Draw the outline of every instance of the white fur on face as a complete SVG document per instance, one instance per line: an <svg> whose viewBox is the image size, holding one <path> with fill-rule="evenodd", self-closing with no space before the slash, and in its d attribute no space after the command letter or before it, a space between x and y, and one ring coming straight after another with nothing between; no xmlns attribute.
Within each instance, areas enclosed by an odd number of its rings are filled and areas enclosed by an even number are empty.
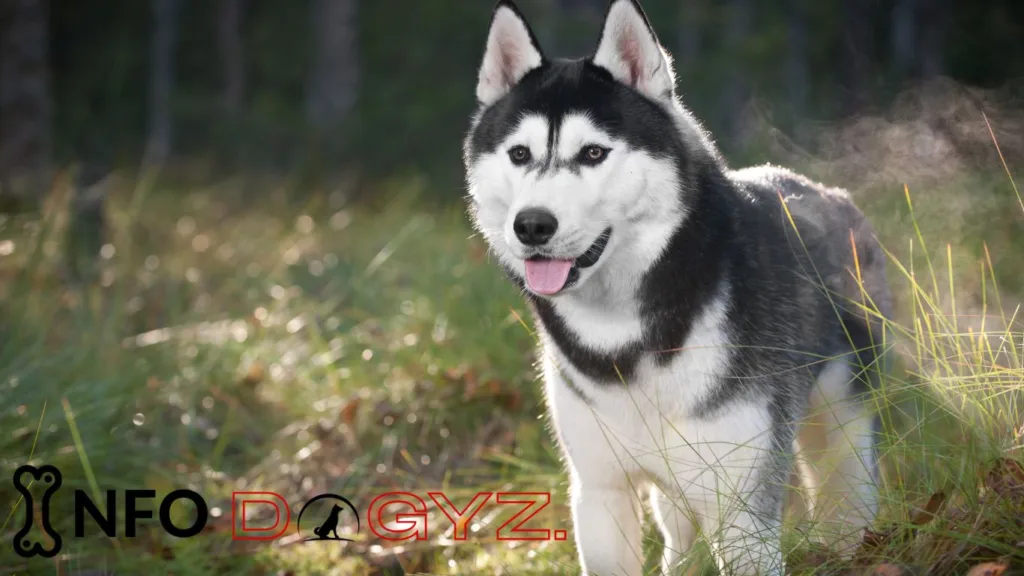
<svg viewBox="0 0 1024 576"><path fill-rule="evenodd" d="M503 96L529 71L541 65L543 58L539 51L534 45L527 25L514 11L506 6L501 6L495 11L488 37L484 59L480 68L476 93L479 101L485 105L491 104Z"/></svg>
<svg viewBox="0 0 1024 576"><path fill-rule="evenodd" d="M619 81L654 99L663 99L674 92L675 81L670 58L651 31L643 16L630 0L620 0L611 6L603 30L602 38L593 60L595 64L606 69Z"/></svg>
<svg viewBox="0 0 1024 576"><path fill-rule="evenodd" d="M615 275L635 281L660 254L684 214L678 198L679 183L675 168L670 162L633 148L599 128L584 114L567 115L556 129L557 138L549 150L549 120L543 115L528 115L493 153L483 155L469 167L469 191L475 202L474 218L476 225L505 265L520 274L524 273L524 259L533 255L532 249L519 242L513 230L514 217L525 208L542 208L551 212L559 222L557 232L545 249L546 256L571 259L581 256L607 228L612 227L611 240L597 265L581 271L581 278L573 290L605 266L615 266ZM597 166L577 166L574 170L563 164L575 161L583 147L596 144L610 149L606 160ZM535 165L515 166L508 157L508 149L519 145L528 147L534 162L546 166L541 170Z"/></svg>

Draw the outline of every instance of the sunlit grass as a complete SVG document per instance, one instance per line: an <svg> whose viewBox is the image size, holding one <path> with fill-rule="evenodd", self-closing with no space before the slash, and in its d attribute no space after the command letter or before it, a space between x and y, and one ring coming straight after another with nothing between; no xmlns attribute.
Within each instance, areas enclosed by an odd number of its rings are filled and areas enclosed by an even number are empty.
<svg viewBox="0 0 1024 576"><path fill-rule="evenodd" d="M909 188L904 190L914 233L905 259L888 250L891 286L905 304L887 325L893 335L900 365L874 397L884 421L882 507L873 538L880 536L876 545L864 544L854 563L891 563L943 573L962 573L975 563L1005 559L1021 560L1024 525L1020 512L1024 503L1024 475L1015 475L1013 463L1024 460L1020 445L1024 428L1024 333L1016 307L1009 311L1002 301L987 246L979 261L981 294L959 295L952 247L947 243L943 268L929 258L929 245L916 221ZM957 310L958 303L971 302L972 311ZM1001 481L1017 486L1012 491L997 486ZM930 505L937 507L923 517L921 509Z"/></svg>
<svg viewBox="0 0 1024 576"><path fill-rule="evenodd" d="M511 543L494 541L493 528L508 518L495 506L481 512L488 522L461 544L439 537L395 547L366 533L351 544L334 546L230 542L230 491L254 488L279 491L294 505L320 492L335 491L363 505L381 491L446 489L456 503L480 490L551 491L554 501L536 526L572 530L566 506L566 482L542 414L528 314L517 293L488 259L482 240L472 236L461 208L432 208L416 199L417 182L386 183L373 191L373 204L352 205L341 191L295 191L290 184L228 180L212 186L175 185L155 177L111 181L110 225L91 281L70 281L65 248L68 219L66 196L56 189L44 218L6 216L0 225L0 473L9 476L22 462L53 463L63 470L66 489L151 488L162 494L177 487L191 487L205 496L213 512L206 535L186 540L171 539L149 521L136 539L66 538L61 570L115 568L124 573L213 573L377 574L398 563L411 573L470 574L570 574L578 571L572 542ZM884 508L877 528L911 525L917 508L941 490L947 497L935 520L916 526L916 539L896 535L859 558L943 568L942 573L963 572L962 562L1019 554L1024 532L1010 498L995 498L983 477L997 458L1022 459L1024 352L1019 293L1002 286L1015 260L979 241L931 237L914 211L930 199L897 191L903 227L882 226L899 313L892 323L901 364L875 398L886 417ZM21 522L18 493L0 481L0 517L11 518L1 532L0 573L56 573L55 562L15 558L9 540ZM818 553L796 529L785 534L791 560ZM658 563L659 539L648 529L643 550L652 573ZM691 559L692 568L709 569L702 548ZM432 515L433 526L449 526L440 514ZM824 567L846 568L841 560L826 560ZM69 535L69 513L57 523Z"/></svg>

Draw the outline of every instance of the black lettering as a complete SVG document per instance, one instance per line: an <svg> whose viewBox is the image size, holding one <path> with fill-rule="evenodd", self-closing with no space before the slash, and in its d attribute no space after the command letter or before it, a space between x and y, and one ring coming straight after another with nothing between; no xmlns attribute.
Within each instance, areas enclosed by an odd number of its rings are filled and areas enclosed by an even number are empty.
<svg viewBox="0 0 1024 576"><path fill-rule="evenodd" d="M149 519L153 518L153 510L138 510L136 507L136 500L140 498L154 498L157 493L153 490L127 490L125 494L126 499L125 506L125 537L136 537L136 519Z"/></svg>
<svg viewBox="0 0 1024 576"><path fill-rule="evenodd" d="M186 538L195 536L203 530L206 524L208 516L208 509L206 503L198 493L184 488L170 493L163 499L159 511L159 517L161 525L168 534L180 538ZM179 499L186 499L192 501L196 507L197 514L194 522L190 527L182 529L175 526L172 521L170 513L172 504Z"/></svg>
<svg viewBox="0 0 1024 576"><path fill-rule="evenodd" d="M87 512L104 534L110 537L116 537L116 495L114 490L106 490L106 515L101 514L96 505L83 490L76 489L74 493L74 531L76 539L84 537L84 513Z"/></svg>

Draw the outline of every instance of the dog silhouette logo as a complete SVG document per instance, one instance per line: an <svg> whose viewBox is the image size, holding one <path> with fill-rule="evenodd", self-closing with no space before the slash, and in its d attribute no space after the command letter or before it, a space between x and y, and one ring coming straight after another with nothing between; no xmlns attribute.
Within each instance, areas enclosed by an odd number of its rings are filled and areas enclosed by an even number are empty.
<svg viewBox="0 0 1024 576"><path fill-rule="evenodd" d="M24 498L25 518L23 526L14 536L14 550L20 556L30 558L37 555L48 558L57 555L62 548L61 536L55 531L50 523L50 508L52 497L62 484L62 476L59 470L50 464L37 467L30 465L23 465L16 470L13 477L14 487ZM30 536L31 527L37 523L35 502L29 488L32 483L42 483L45 487L38 507L39 513L38 523L50 541L49 547L44 547L42 542L33 540ZM26 482L30 477L33 482Z"/></svg>
<svg viewBox="0 0 1024 576"><path fill-rule="evenodd" d="M355 532L358 533L360 526L360 517L354 505L344 497L329 493L320 495L308 501L302 508L297 518L297 529L299 534L303 535L302 522L303 516L307 510L319 517L324 518L319 524L312 528L312 536L307 537L304 541L321 541L328 540L352 542L351 538L340 536L338 531L341 524L341 519L346 510L350 511L355 520ZM316 512L310 508L315 505ZM325 505L328 503L332 504L329 508ZM325 516L323 510L327 511Z"/></svg>

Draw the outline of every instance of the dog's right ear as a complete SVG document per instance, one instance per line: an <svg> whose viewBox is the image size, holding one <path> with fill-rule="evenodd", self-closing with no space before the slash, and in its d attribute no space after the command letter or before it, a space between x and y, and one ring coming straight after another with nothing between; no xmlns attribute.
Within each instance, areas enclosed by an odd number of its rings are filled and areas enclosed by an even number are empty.
<svg viewBox="0 0 1024 576"><path fill-rule="evenodd" d="M518 10L510 0L500 0L494 9L486 46L483 62L480 68L476 93L478 101L485 105L491 104L506 94L527 73L542 64L544 59L534 35Z"/></svg>
<svg viewBox="0 0 1024 576"><path fill-rule="evenodd" d="M593 63L606 69L617 80L652 98L671 97L674 92L675 80L670 58L661 45L638 0L612 0L609 6L598 47L592 59Z"/></svg>

